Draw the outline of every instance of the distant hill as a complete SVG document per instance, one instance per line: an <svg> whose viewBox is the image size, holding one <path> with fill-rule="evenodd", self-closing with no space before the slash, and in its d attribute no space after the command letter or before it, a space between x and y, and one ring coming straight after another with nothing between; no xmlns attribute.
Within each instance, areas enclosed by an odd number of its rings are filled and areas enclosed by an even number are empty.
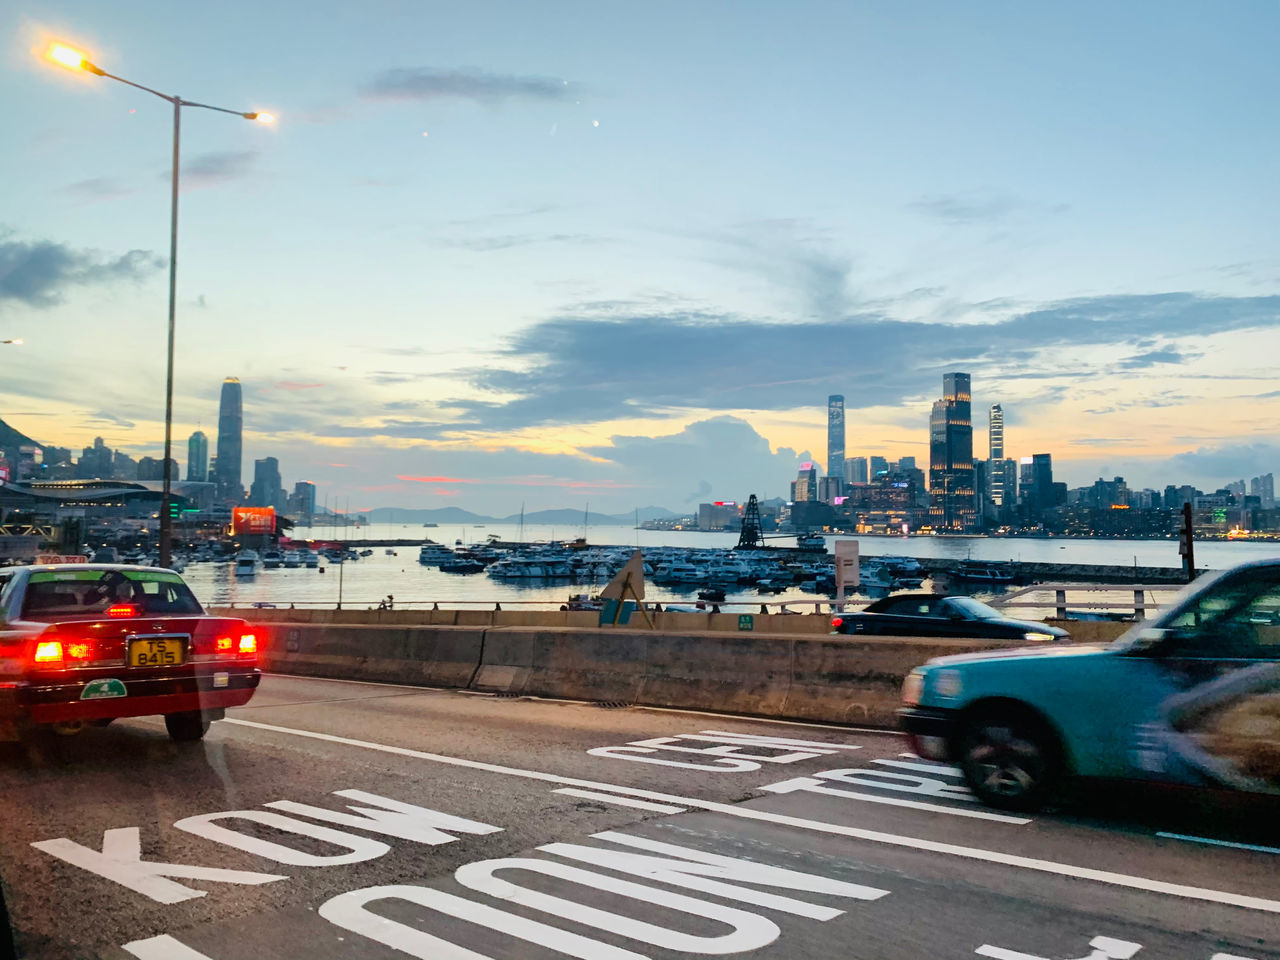
<svg viewBox="0 0 1280 960"><path fill-rule="evenodd" d="M478 514L455 507L429 509L379 508L361 512L370 523L406 523L419 524L427 522L442 523L482 523L494 521L494 518Z"/></svg>
<svg viewBox="0 0 1280 960"><path fill-rule="evenodd" d="M30 446L43 447L43 445L23 434L0 419L0 451L15 451L22 446Z"/></svg>
<svg viewBox="0 0 1280 960"><path fill-rule="evenodd" d="M408 523L417 524L432 522L440 524L475 523L519 523L521 518L519 513L500 518L477 514L457 507L424 509L392 508L384 507L361 512L369 523ZM588 519L588 526L634 525L637 515L641 522L654 519L670 519L681 515L661 507L649 506L635 511L614 515L591 512ZM583 511L565 508L525 512L524 522L528 524L548 524L581 526L583 522Z"/></svg>

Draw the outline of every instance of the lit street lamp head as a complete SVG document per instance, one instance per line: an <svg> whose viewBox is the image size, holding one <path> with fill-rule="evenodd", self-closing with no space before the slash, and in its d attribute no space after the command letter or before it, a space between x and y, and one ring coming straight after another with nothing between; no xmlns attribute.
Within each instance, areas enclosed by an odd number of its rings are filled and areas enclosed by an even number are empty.
<svg viewBox="0 0 1280 960"><path fill-rule="evenodd" d="M56 43L51 45L47 53L49 59L70 69L86 71L101 76L105 72L88 60L83 53L65 45Z"/></svg>
<svg viewBox="0 0 1280 960"><path fill-rule="evenodd" d="M270 124L274 123L276 118L273 114L265 112L247 112L242 115L247 119L254 120L263 124Z"/></svg>

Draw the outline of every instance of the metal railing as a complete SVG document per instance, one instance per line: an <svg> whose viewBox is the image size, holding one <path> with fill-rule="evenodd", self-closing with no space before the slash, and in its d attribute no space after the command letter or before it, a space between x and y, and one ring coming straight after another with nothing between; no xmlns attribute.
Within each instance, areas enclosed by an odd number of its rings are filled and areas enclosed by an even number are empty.
<svg viewBox="0 0 1280 960"><path fill-rule="evenodd" d="M1113 584L1044 583L1030 586L988 600L989 605L1000 610L1026 608L1040 609L1053 608L1057 619L1068 619L1069 609L1093 611L1131 611L1137 620L1145 619L1147 610L1159 610L1163 605L1154 597L1157 591L1168 594L1176 591L1177 587L1169 585ZM1084 599L1068 602L1068 594L1097 595L1127 593L1132 599ZM1037 594L1053 594L1053 601L1025 599Z"/></svg>

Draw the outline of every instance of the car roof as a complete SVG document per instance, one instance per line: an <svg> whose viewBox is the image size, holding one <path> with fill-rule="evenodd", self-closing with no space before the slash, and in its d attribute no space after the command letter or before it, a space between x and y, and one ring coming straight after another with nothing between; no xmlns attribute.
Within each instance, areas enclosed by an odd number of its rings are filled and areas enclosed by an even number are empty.
<svg viewBox="0 0 1280 960"><path fill-rule="evenodd" d="M137 571L164 572L177 574L177 571L162 567L130 564L78 563L74 564L27 564L0 568L0 574L8 572L20 573L24 572L71 571Z"/></svg>

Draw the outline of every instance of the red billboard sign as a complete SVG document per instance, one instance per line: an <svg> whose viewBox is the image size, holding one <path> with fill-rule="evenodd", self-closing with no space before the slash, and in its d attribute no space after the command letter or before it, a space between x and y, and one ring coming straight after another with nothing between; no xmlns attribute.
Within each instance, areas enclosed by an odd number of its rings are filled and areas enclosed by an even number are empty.
<svg viewBox="0 0 1280 960"><path fill-rule="evenodd" d="M232 518L232 536L275 533L276 525L276 516L274 507L234 507Z"/></svg>

